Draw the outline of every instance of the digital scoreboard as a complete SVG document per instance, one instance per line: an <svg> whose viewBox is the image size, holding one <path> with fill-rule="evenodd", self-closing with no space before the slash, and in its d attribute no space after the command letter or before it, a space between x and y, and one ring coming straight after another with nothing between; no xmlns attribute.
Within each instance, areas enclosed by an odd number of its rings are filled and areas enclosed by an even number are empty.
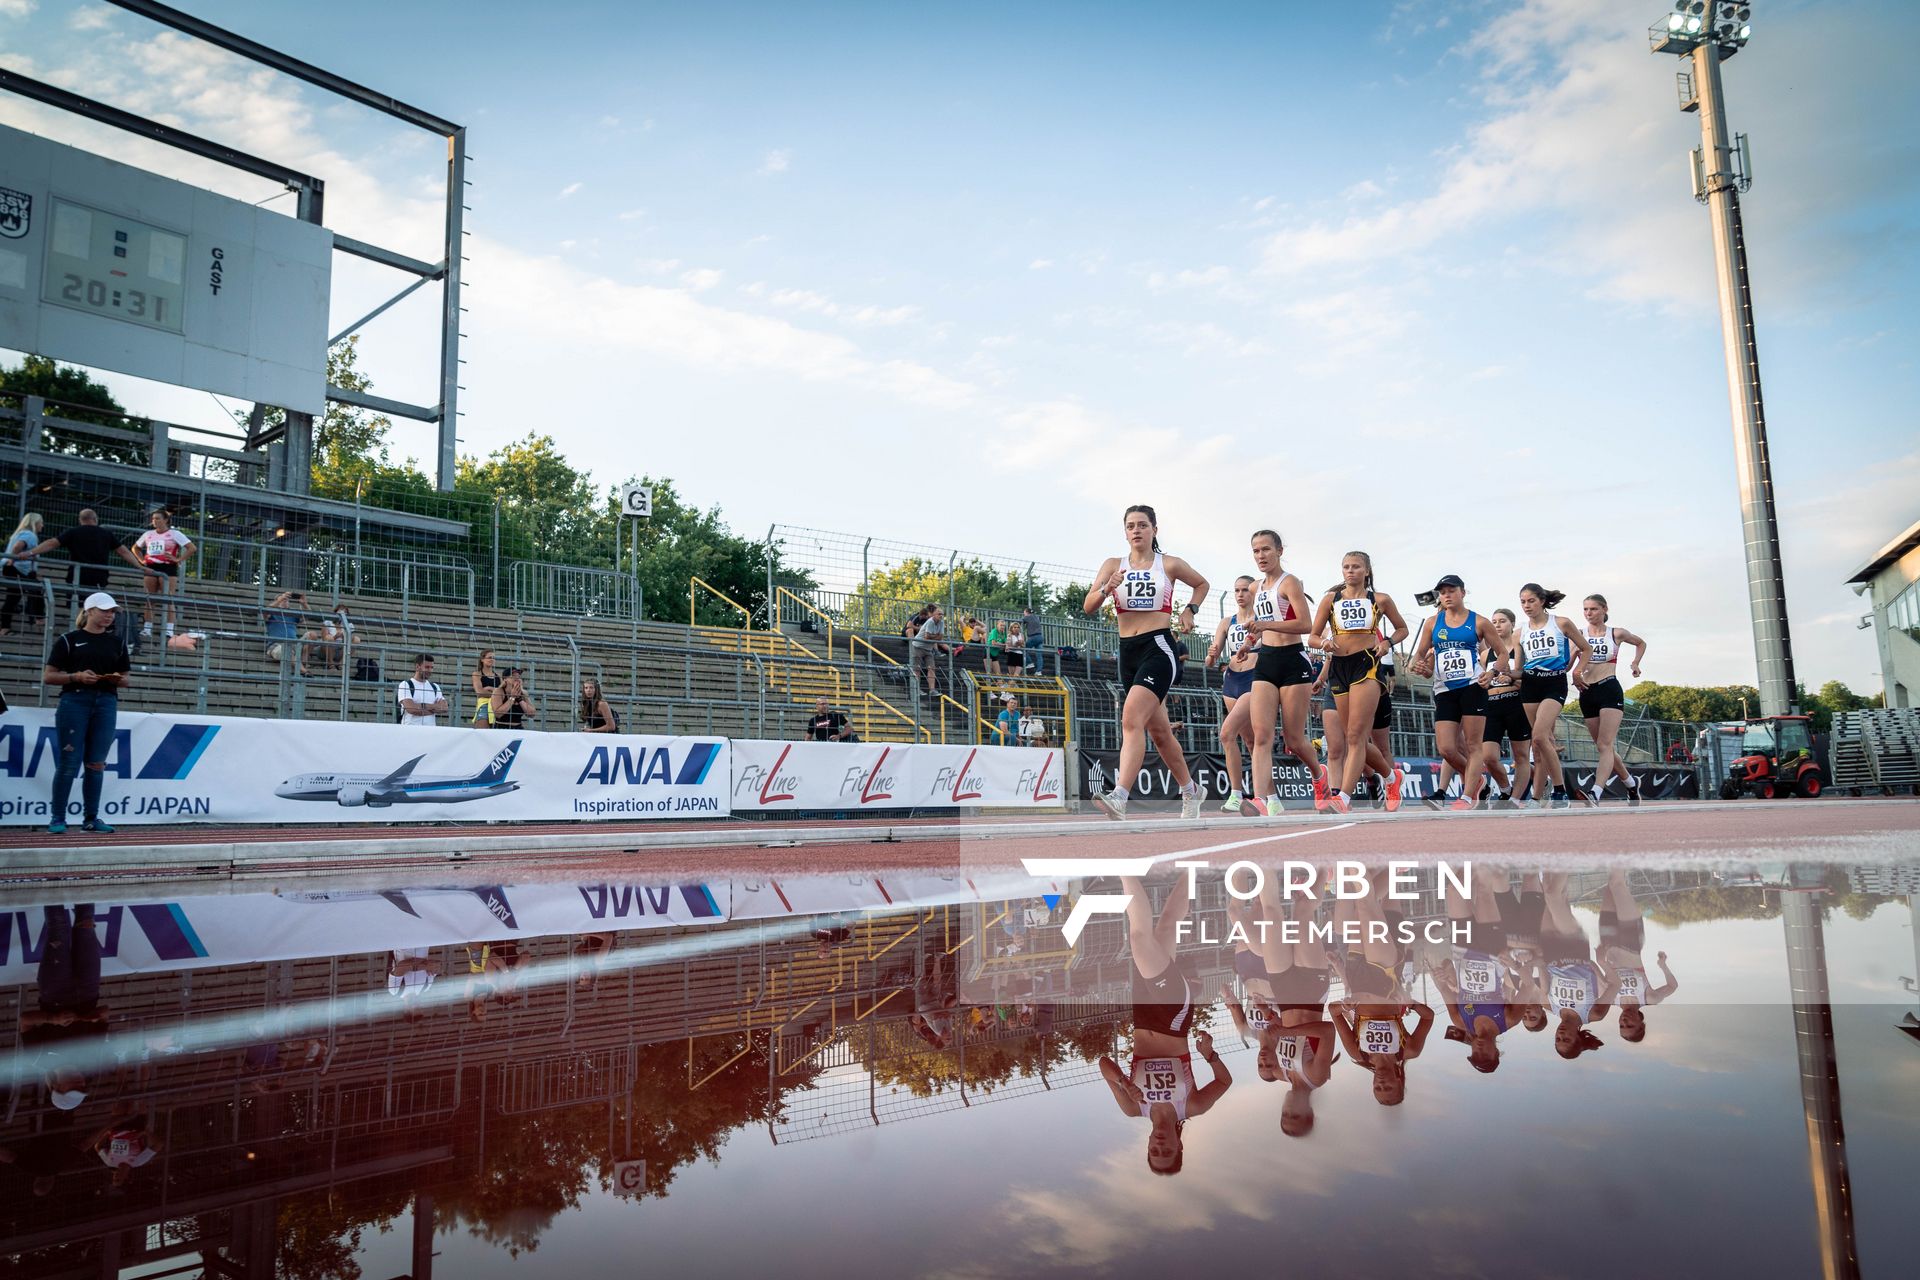
<svg viewBox="0 0 1920 1280"><path fill-rule="evenodd" d="M324 413L332 237L326 229L0 125L0 346L306 413Z"/></svg>

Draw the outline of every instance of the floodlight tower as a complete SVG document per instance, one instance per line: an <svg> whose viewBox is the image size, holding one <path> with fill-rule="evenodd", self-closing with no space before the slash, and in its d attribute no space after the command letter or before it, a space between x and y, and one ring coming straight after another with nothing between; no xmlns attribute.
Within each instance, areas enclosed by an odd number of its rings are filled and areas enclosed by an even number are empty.
<svg viewBox="0 0 1920 1280"><path fill-rule="evenodd" d="M1720 64L1744 47L1751 35L1751 5L1737 0L1678 0L1673 10L1649 30L1652 50L1690 58L1692 68L1679 74L1681 110L1700 114L1703 144L1692 153L1693 194L1710 210L1727 374L1733 420L1750 603L1762 715L1778 715L1795 710L1796 693L1747 262L1738 194L1751 187L1750 160L1745 134L1729 136L1725 118Z"/></svg>

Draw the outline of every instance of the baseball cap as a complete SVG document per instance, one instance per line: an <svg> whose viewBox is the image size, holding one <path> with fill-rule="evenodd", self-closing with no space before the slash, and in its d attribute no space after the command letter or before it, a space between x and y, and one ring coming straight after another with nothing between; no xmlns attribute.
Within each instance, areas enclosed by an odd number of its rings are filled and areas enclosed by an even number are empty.
<svg viewBox="0 0 1920 1280"><path fill-rule="evenodd" d="M117 610L119 606L114 598L106 592L94 592L85 598L83 607L89 609L98 609Z"/></svg>
<svg viewBox="0 0 1920 1280"><path fill-rule="evenodd" d="M1439 579L1433 588L1435 592L1445 588L1452 588L1465 589L1465 583L1458 574L1448 574Z"/></svg>
<svg viewBox="0 0 1920 1280"><path fill-rule="evenodd" d="M49 1090L49 1099L56 1108L63 1111L71 1111L77 1109L85 1100L88 1094L83 1090Z"/></svg>

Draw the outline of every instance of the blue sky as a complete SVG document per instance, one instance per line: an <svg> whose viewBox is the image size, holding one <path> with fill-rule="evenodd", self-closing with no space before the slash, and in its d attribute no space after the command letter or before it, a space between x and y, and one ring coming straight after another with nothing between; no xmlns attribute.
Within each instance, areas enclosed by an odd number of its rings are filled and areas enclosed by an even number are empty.
<svg viewBox="0 0 1920 1280"><path fill-rule="evenodd" d="M194 3L193 12L470 125L473 190L464 449L483 452L537 427L607 480L650 471L756 533L776 521L1088 566L1115 549L1122 506L1156 504L1167 541L1222 586L1247 567L1246 532L1277 526L1309 588L1328 585L1348 547L1371 550L1384 587L1404 597L1454 571L1490 609L1527 579L1612 597L1615 619L1652 639L1649 678L1718 683L1753 677L1707 216L1689 197L1685 163L1699 129L1674 106L1675 59L1649 55L1643 31L1663 7L1575 2L1133 7L653 5L400 6L256 4ZM1733 127L1752 134L1757 183L1745 206L1800 674L1877 688L1875 655L1843 578L1920 513L1920 433L1914 429L1915 135L1892 124L1920 108L1901 56L1920 38L1920 11L1899 2L1762 2L1753 43L1726 70ZM337 229L433 257L436 141L224 58L105 5L0 0L0 61L324 175ZM386 395L431 400L431 302L422 296L368 329L362 362ZM0 119L255 199L270 191L8 99ZM336 273L335 319L345 323L383 297L383 279L349 264ZM150 413L213 421L209 397L122 388ZM407 426L403 447L427 457L427 432Z"/></svg>

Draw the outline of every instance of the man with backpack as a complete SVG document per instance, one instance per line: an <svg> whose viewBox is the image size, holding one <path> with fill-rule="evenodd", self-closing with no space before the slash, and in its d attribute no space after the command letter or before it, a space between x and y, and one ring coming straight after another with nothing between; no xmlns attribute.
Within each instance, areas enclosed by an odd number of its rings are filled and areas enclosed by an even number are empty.
<svg viewBox="0 0 1920 1280"><path fill-rule="evenodd" d="M413 677L400 682L396 689L401 725L432 727L436 725L438 716L447 713L449 704L441 688L431 680L434 662L432 655L420 654L417 658Z"/></svg>

